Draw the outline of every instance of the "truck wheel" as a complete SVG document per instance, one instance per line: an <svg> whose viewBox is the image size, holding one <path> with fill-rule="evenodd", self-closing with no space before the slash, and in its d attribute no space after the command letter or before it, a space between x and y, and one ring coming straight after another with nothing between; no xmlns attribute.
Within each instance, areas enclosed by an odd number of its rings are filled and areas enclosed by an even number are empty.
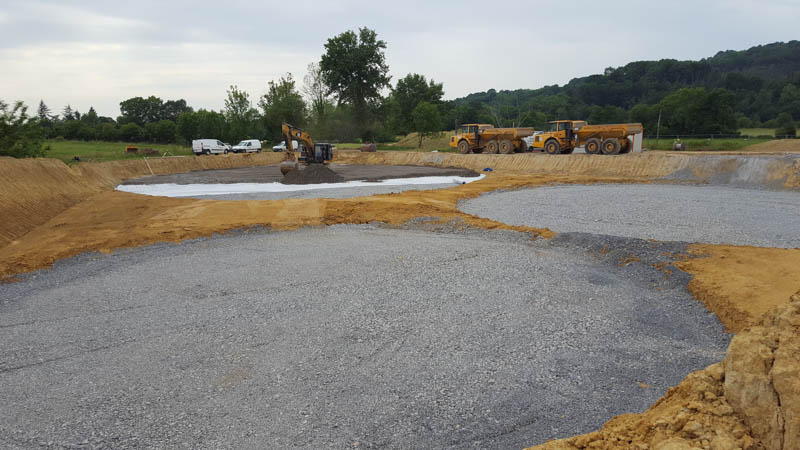
<svg viewBox="0 0 800 450"><path fill-rule="evenodd" d="M604 155L616 155L620 153L621 147L620 143L617 139L613 138L608 138L603 141L601 149Z"/></svg>
<svg viewBox="0 0 800 450"><path fill-rule="evenodd" d="M497 154L499 149L498 143L496 140L492 140L487 143L487 144L485 148L484 153L493 154Z"/></svg>
<svg viewBox="0 0 800 450"><path fill-rule="evenodd" d="M545 152L549 154L554 155L559 154L561 151L561 147L558 141L557 141L553 139L546 142L544 148Z"/></svg>
<svg viewBox="0 0 800 450"><path fill-rule="evenodd" d="M630 142L626 139L620 142L621 149L620 150L620 154L626 154L630 152L631 150Z"/></svg>
<svg viewBox="0 0 800 450"><path fill-rule="evenodd" d="M512 141L507 139L506 139L499 142L499 152L503 154L509 154L514 153L514 146Z"/></svg>
<svg viewBox="0 0 800 450"><path fill-rule="evenodd" d="M461 140L458 144L457 148L458 148L459 153L463 154L467 154L470 153L470 147L469 143L465 140Z"/></svg>
<svg viewBox="0 0 800 450"><path fill-rule="evenodd" d="M585 152L588 154L600 154L601 143L600 139L595 138L591 138L586 141L585 147Z"/></svg>

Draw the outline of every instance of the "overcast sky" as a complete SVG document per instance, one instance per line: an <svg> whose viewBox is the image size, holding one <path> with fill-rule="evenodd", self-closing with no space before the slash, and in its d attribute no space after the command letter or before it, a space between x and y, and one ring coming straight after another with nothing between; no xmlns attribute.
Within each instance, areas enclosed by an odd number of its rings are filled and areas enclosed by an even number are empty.
<svg viewBox="0 0 800 450"><path fill-rule="evenodd" d="M161 1L139 0L130 2L91 0L74 1L0 0L0 100L23 100L34 110L41 98L56 113L68 103L83 113L93 105L100 115L118 116L120 101L135 96L157 95L165 100L183 98L194 108L222 109L227 87L234 83L248 92L254 101L266 91L266 83L290 71L300 85L307 65L320 59L326 39L344 31L364 26L374 29L388 45L386 55L394 81L412 71L443 83L447 99L490 89L536 88L595 73L636 60L699 59L726 49L742 50L756 45L799 38L800 0L716 0L494 1L290 1L225 0Z"/></svg>

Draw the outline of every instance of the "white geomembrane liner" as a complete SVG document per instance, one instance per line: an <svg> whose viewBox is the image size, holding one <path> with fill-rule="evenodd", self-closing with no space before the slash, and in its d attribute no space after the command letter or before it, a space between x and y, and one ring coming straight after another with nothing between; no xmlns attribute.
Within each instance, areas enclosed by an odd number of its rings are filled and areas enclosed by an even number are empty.
<svg viewBox="0 0 800 450"><path fill-rule="evenodd" d="M270 183L203 184L175 184L121 185L117 186L117 190L127 192L155 196L178 197L189 197L211 195L242 194L253 193L273 193L360 187L395 186L449 184L464 184L483 179L486 175L482 174L476 177L438 176L390 179L373 182L361 181L352 181L340 183L331 183L296 185L287 185L276 182Z"/></svg>

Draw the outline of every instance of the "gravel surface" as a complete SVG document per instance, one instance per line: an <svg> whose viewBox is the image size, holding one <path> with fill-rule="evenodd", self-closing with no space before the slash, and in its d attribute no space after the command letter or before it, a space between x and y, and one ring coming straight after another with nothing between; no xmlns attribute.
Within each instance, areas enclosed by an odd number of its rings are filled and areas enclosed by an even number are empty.
<svg viewBox="0 0 800 450"><path fill-rule="evenodd" d="M461 203L462 211L510 224L549 228L557 232L583 232L660 240L792 248L800 247L800 193L791 191L772 191L720 186L649 185L565 185L492 193Z"/></svg>
<svg viewBox="0 0 800 450"><path fill-rule="evenodd" d="M584 235L563 235L551 241L531 241L527 235L498 231L435 232L367 226L339 226L279 233L263 232L242 233L174 245L159 245L107 255L82 255L0 288L0 447L56 446L194 448L338 448L347 447L436 448L447 447L516 448L593 430L618 413L643 411L689 372L720 360L729 339L719 322L685 291L685 278L668 279L645 263L620 264L616 257L632 250L652 259L666 250L681 251L686 246L607 237L617 254L597 252L596 242Z"/></svg>

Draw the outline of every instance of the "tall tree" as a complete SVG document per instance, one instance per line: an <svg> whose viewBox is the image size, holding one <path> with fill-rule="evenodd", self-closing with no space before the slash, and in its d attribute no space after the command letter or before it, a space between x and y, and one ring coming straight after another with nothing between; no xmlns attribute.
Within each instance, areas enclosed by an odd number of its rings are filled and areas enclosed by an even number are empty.
<svg viewBox="0 0 800 450"><path fill-rule="evenodd" d="M41 100L40 101L37 113L40 120L43 123L51 121L51 112L49 107Z"/></svg>
<svg viewBox="0 0 800 450"><path fill-rule="evenodd" d="M85 123L91 126L95 126L98 122L99 119L97 114L94 108L90 107L89 111L85 114L82 116L81 120Z"/></svg>
<svg viewBox="0 0 800 450"><path fill-rule="evenodd" d="M414 129L418 134L418 147L422 148L423 138L433 136L441 132L441 117L437 106L424 101L418 104L412 112L412 116Z"/></svg>
<svg viewBox="0 0 800 450"><path fill-rule="evenodd" d="M69 104L67 104L62 111L62 117L64 121L69 121L74 120L74 114L73 110Z"/></svg>
<svg viewBox="0 0 800 450"><path fill-rule="evenodd" d="M146 99L141 97L134 97L120 102L120 107L121 115L118 121L121 123L135 123L142 126L148 123L152 123L157 122L162 119L163 101L159 97L151 96Z"/></svg>
<svg viewBox="0 0 800 450"><path fill-rule="evenodd" d="M335 94L340 105L346 103L352 105L357 122L365 127L369 118L369 108L376 106L381 101L381 90L388 87L391 78L388 74L389 69L385 59L386 42L377 38L377 32L365 27L359 29L358 34L352 31L347 31L329 39L325 45L325 52L320 59L320 68L323 80L329 89L328 94Z"/></svg>
<svg viewBox="0 0 800 450"><path fill-rule="evenodd" d="M307 67L307 72L303 80L302 92L305 96L307 102L310 107L312 115L315 121L322 122L329 108L330 102L328 98L329 93L329 89L324 80L319 64L315 63L310 63Z"/></svg>
<svg viewBox="0 0 800 450"><path fill-rule="evenodd" d="M278 140L281 134L281 123L286 122L296 126L305 126L306 106L302 97L295 87L295 82L291 74L287 73L285 77L281 77L278 81L269 81L267 93L262 96L259 101L259 105L262 110L263 119L267 135L273 140Z"/></svg>
<svg viewBox="0 0 800 450"><path fill-rule="evenodd" d="M403 78L398 80L395 87L392 92L392 96L397 107L398 123L405 131L410 130L414 128L412 113L417 106L422 102L426 102L430 104L439 104L444 94L442 83L435 83L434 80L427 81L424 75L414 73L410 73Z"/></svg>
<svg viewBox="0 0 800 450"><path fill-rule="evenodd" d="M249 135L257 116L257 111L253 108L247 92L238 89L237 85L232 85L227 92L227 97L225 101L225 116L228 123L228 138L232 141L237 141L250 137Z"/></svg>

